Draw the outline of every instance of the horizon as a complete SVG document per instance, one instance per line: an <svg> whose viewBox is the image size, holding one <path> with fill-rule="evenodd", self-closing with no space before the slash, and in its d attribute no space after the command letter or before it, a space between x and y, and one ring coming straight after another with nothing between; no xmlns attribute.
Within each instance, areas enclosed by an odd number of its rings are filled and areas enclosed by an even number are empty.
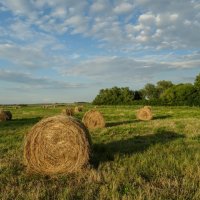
<svg viewBox="0 0 200 200"><path fill-rule="evenodd" d="M61 102L76 102L80 101L91 102L101 89L115 87L128 87L132 90L139 90L147 83L155 83L161 80L169 80L175 84L182 83L193 83L200 70L200 2L196 0L168 1L158 0L154 1L146 0L98 0L94 1L50 0L0 0L0 94L0 104L39 104Z"/></svg>

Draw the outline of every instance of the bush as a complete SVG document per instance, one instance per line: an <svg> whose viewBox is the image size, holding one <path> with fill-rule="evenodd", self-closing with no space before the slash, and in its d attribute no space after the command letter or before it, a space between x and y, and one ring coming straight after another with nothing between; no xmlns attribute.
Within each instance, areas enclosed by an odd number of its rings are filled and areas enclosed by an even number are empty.
<svg viewBox="0 0 200 200"><path fill-rule="evenodd" d="M193 85L188 83L189 84L180 84L173 86L165 91L161 96L161 101L162 101L169 105L188 105L190 106L195 104L196 94L197 96L197 91Z"/></svg>
<svg viewBox="0 0 200 200"><path fill-rule="evenodd" d="M187 106L200 106L200 73L195 80L194 85L189 83L183 84L174 85L171 81L167 81L163 80L162 81L158 81L156 85L149 83L146 84L144 88L138 91L132 91L127 87L119 88L115 87L108 89L102 89L96 97L93 102L93 104L100 105L121 105L119 104L130 105L132 104L137 105L157 105L161 106L165 105L176 106L182 105Z"/></svg>
<svg viewBox="0 0 200 200"><path fill-rule="evenodd" d="M93 104L98 105L103 105L101 104L108 105L113 105L128 104L132 104L132 103L134 99L134 92L132 91L127 87L122 88L114 87L113 88L107 89L102 89L93 101ZM138 99L138 95L137 93L137 97Z"/></svg>

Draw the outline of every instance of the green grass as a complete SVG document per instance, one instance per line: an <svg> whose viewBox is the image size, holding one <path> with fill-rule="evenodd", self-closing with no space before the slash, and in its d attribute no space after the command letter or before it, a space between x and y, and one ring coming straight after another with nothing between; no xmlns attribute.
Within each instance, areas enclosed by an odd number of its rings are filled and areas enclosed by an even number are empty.
<svg viewBox="0 0 200 200"><path fill-rule="evenodd" d="M13 114L13 120L9 122L0 122L0 199L21 199L29 200L46 199L69 199L80 200L85 199L92 200L98 199L107 200L111 199L116 200L157 200L164 199L168 200L172 199L177 200L200 200L200 109L196 107L153 107L154 116L154 120L146 122L136 120L135 113L140 106L101 106L97 108L104 114L107 123L106 128L90 131L93 143L93 152L89 167L78 174L62 175L51 177L31 174L27 174L23 162L23 144L24 136L32 126L44 117L51 116L59 114L62 107L51 109L43 109L39 107L30 106L19 109L8 108ZM76 114L77 118L81 119L84 113ZM84 112L91 108L91 106L84 107Z"/></svg>

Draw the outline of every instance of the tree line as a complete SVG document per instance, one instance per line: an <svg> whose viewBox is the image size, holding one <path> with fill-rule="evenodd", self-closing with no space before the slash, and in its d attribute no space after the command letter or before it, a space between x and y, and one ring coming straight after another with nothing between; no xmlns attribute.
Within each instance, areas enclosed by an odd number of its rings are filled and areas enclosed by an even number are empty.
<svg viewBox="0 0 200 200"><path fill-rule="evenodd" d="M171 105L178 106L176 105L195 106L200 106L200 73L196 78L193 84L191 83L186 83L174 84L170 81L163 80L156 83L157 84L147 83L142 89L133 91L128 88L130 87L115 87L111 88L101 89L98 94L93 101L93 104L98 105L125 105L138 104L161 105Z"/></svg>

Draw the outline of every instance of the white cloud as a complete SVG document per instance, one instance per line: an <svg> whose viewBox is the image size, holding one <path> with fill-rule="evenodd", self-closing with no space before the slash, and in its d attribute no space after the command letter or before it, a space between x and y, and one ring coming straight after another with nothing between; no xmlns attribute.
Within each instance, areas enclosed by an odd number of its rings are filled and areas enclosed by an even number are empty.
<svg viewBox="0 0 200 200"><path fill-rule="evenodd" d="M191 1L185 0L181 1L169 1L155 0L154 2L147 0L125 1L116 1L112 4L110 0L94 1L91 5L86 1L81 1L78 3L71 0L66 1L62 0L55 1L51 0L31 1L18 0L14 1L8 0L9 1L0 0L6 8L11 10L13 13L27 17L28 21L28 26L36 25L40 29L49 33L64 34L81 34L84 36L92 37L111 45L112 46L116 44L117 47L125 48L123 46L131 45L136 47L141 45L145 48L161 49L164 48L169 49L198 48L200 45L200 41L199 37L200 33L200 22L199 5L198 1ZM21 23L22 32L26 32L26 28ZM47 7L49 10L46 14L43 9ZM122 13L125 18L119 18ZM189 35L189 30L194 30L190 33ZM127 34L123 31L126 30ZM140 14L138 16L138 10Z"/></svg>
<svg viewBox="0 0 200 200"><path fill-rule="evenodd" d="M173 68L186 69L199 68L200 64L200 58L199 60L195 60L185 61L181 61L172 63L171 66Z"/></svg>
<svg viewBox="0 0 200 200"><path fill-rule="evenodd" d="M96 13L97 12L101 12L105 10L106 9L106 5L104 3L100 2L94 2L91 6L90 8L91 12Z"/></svg>
<svg viewBox="0 0 200 200"><path fill-rule="evenodd" d="M33 45L29 46L22 46L6 43L8 44L0 44L0 59L6 59L10 64L10 66L15 67L13 66L18 67L26 69L31 69L52 68L58 68L67 65L68 61L64 56L54 55L53 56L49 54L45 53L44 49L39 46L44 44Z"/></svg>
<svg viewBox="0 0 200 200"><path fill-rule="evenodd" d="M73 67L63 71L67 75L82 76L89 77L93 79L99 78L103 81L117 81L118 79L121 81L131 80L134 79L134 76L140 76L140 77L144 76L144 74L148 76L149 73L154 73L159 67L159 70L165 69L166 71L166 66L165 64L159 65L154 62L150 63L146 61L139 61L132 58L127 58L117 57L113 56L115 57L97 57L81 62ZM151 67L147 68L143 66L148 66L146 65L150 66Z"/></svg>
<svg viewBox="0 0 200 200"><path fill-rule="evenodd" d="M72 59L75 59L80 58L80 55L76 53L75 52L72 56Z"/></svg>
<svg viewBox="0 0 200 200"><path fill-rule="evenodd" d="M77 16L74 16L66 20L65 23L68 25L76 26L81 24L82 22L82 16L81 16L75 15Z"/></svg>
<svg viewBox="0 0 200 200"><path fill-rule="evenodd" d="M145 13L141 15L140 15L138 20L139 22L140 23L144 25L147 25L148 26L152 24L155 24L156 20L156 17L151 13Z"/></svg>
<svg viewBox="0 0 200 200"><path fill-rule="evenodd" d="M182 59L178 60L177 59L170 62L166 60L167 61L158 61L155 56L154 59L149 58L140 60L138 58L137 60L129 57L124 58L122 57L110 57L97 57L83 61L76 65L72 67L67 69L63 69L62 73L64 73L69 76L76 76L87 77L91 79L100 79L103 83L104 81L111 82L115 82L117 83L120 79L120 82L134 82L134 80L144 80L144 76L147 81L151 77L156 77L159 73L163 73L176 70L193 69L198 68L200 64L200 59L191 60L187 59L183 60Z"/></svg>
<svg viewBox="0 0 200 200"><path fill-rule="evenodd" d="M30 24L29 24L25 22L23 22L19 20L15 21L14 23L10 24L10 25L6 31L7 31L7 35L11 36L12 37L16 38L20 40L26 41L31 39L35 36L33 32L30 27Z"/></svg>
<svg viewBox="0 0 200 200"><path fill-rule="evenodd" d="M108 23L110 22L102 21L101 20L97 18L96 17L95 22L93 26L91 32L93 33L91 34L101 33L102 30L105 30L106 26L108 28L110 24Z"/></svg>
<svg viewBox="0 0 200 200"><path fill-rule="evenodd" d="M0 68L0 79L1 81L5 81L11 83L16 83L24 85L22 87L30 88L45 89L59 89L76 88L80 88L84 86L81 84L74 84L56 80L45 77L35 77L31 74L27 73L16 72L5 70L1 70Z"/></svg>
<svg viewBox="0 0 200 200"><path fill-rule="evenodd" d="M149 37L144 35L145 34L142 34L136 37L136 41L140 42L144 43L142 42L147 42L149 39Z"/></svg>
<svg viewBox="0 0 200 200"><path fill-rule="evenodd" d="M176 21L178 19L179 15L177 14L171 14L170 17L171 22L172 21Z"/></svg>
<svg viewBox="0 0 200 200"><path fill-rule="evenodd" d="M21 65L21 66L34 68L35 67L39 67L44 66L42 67L49 65L47 64L49 63L45 62L44 55L37 49L30 48L25 48L13 45L14 44L1 44L0 47L0 58L2 59L6 59L13 64ZM41 66L38 66L38 60L40 65ZM36 59L37 57L37 61Z"/></svg>
<svg viewBox="0 0 200 200"><path fill-rule="evenodd" d="M134 7L133 5L129 3L124 2L118 5L114 8L114 12L118 14L123 14L128 13L132 11Z"/></svg>
<svg viewBox="0 0 200 200"><path fill-rule="evenodd" d="M87 33L88 25L88 21L87 17L85 17L78 15L74 15L76 16L72 16L72 17L65 20L64 24L67 25L73 29L71 32L72 34L76 34L80 33L85 34Z"/></svg>
<svg viewBox="0 0 200 200"><path fill-rule="evenodd" d="M27 14L28 11L31 11L31 6L29 2L30 1L22 0L14 0L16 1L8 0L4 1L4 0L2 1L3 5L7 7L13 11L18 14Z"/></svg>
<svg viewBox="0 0 200 200"><path fill-rule="evenodd" d="M56 7L51 15L52 17L65 18L67 15L67 10L65 8L61 7L57 7L57 9Z"/></svg>

